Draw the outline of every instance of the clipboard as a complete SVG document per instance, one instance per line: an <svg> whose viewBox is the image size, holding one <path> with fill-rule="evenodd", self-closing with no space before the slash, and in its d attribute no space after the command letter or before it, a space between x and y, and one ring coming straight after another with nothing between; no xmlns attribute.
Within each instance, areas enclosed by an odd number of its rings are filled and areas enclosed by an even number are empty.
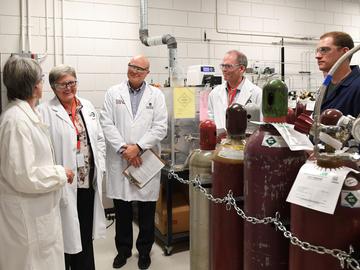
<svg viewBox="0 0 360 270"><path fill-rule="evenodd" d="M151 149L146 149L140 156L142 159L142 165L136 169L134 166L130 165L122 172L127 178L128 180L139 188L143 188L146 184L150 182L157 173L165 166L165 162Z"/></svg>

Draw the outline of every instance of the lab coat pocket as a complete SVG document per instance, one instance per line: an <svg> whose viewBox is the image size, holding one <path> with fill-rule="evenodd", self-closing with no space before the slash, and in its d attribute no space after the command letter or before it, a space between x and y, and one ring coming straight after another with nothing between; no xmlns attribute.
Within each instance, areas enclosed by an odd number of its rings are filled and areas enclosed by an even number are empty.
<svg viewBox="0 0 360 270"><path fill-rule="evenodd" d="M68 203L68 192L66 184L61 190L60 193L61 191L60 200L60 206L63 207L67 207Z"/></svg>
<svg viewBox="0 0 360 270"><path fill-rule="evenodd" d="M56 243L59 239L59 235L61 232L61 224L60 215L58 207L54 207L48 214L43 215L36 218L36 227L39 243L40 253L44 254L56 245Z"/></svg>
<svg viewBox="0 0 360 270"><path fill-rule="evenodd" d="M27 245L29 241L28 231L26 226L26 222L23 210L20 203L4 200L1 202L0 200L0 216L4 216L8 217L0 224L3 224L3 222L8 223L6 227L9 231L9 235L11 235L11 238L21 245Z"/></svg>

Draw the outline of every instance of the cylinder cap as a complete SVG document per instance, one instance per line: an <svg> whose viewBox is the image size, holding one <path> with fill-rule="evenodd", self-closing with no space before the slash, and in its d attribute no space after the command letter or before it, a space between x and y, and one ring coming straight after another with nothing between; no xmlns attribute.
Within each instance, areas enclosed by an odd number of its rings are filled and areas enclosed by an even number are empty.
<svg viewBox="0 0 360 270"><path fill-rule="evenodd" d="M247 113L243 106L237 103L234 103L228 107L226 111L226 124L227 134L235 136L240 135L244 135L247 127Z"/></svg>
<svg viewBox="0 0 360 270"><path fill-rule="evenodd" d="M263 87L262 104L263 120L266 122L286 122L286 118L288 111L288 89L285 83L279 79L274 79L269 82Z"/></svg>
<svg viewBox="0 0 360 270"><path fill-rule="evenodd" d="M296 120L294 124L294 129L300 132L308 135L309 134L314 121L310 116L304 113L302 113Z"/></svg>
<svg viewBox="0 0 360 270"><path fill-rule="evenodd" d="M338 122L341 117L342 116L343 116L342 112L336 109L327 109L323 111L320 116L320 122L325 125L333 125L333 126L337 125Z"/></svg>
<svg viewBox="0 0 360 270"><path fill-rule="evenodd" d="M211 120L206 120L201 122L199 126L200 132L200 149L203 150L214 150L216 146L217 141L216 132L216 127L215 123Z"/></svg>

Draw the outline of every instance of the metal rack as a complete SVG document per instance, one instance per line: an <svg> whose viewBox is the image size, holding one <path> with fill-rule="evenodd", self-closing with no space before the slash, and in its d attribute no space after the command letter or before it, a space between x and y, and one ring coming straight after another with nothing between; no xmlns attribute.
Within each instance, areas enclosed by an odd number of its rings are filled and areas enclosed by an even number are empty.
<svg viewBox="0 0 360 270"><path fill-rule="evenodd" d="M173 250L173 245L180 242L189 242L189 232L173 233L172 222L173 217L172 213L173 199L173 185L176 183L173 178L168 178L169 169L166 166L161 172L161 183L165 186L166 194L167 221L167 232L164 236L156 227L155 230L155 235L158 240L163 244L164 254L167 256L171 255ZM183 170L176 173L181 177L188 180L189 174L189 170Z"/></svg>

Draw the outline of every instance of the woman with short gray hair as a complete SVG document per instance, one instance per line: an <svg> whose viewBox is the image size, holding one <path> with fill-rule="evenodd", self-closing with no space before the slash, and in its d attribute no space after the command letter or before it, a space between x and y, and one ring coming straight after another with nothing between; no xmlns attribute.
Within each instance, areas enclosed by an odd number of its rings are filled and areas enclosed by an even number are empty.
<svg viewBox="0 0 360 270"><path fill-rule="evenodd" d="M25 58L21 58L17 56L14 56L9 58L9 59L3 70L4 74L3 79L5 85L7 89L7 96L10 102L16 99L25 100L32 98L33 93L35 85L43 79L42 72L41 68L37 62Z"/></svg>
<svg viewBox="0 0 360 270"><path fill-rule="evenodd" d="M59 65L54 67L53 67L49 75L49 82L52 89L55 90L57 89L56 83L60 78L65 76L66 75L70 75L74 78L77 84L76 78L77 80L76 72L74 68L70 66L66 65Z"/></svg>
<svg viewBox="0 0 360 270"><path fill-rule="evenodd" d="M93 239L106 237L106 225L104 211L101 199L102 193L102 181L104 170L105 143L102 131L99 123L98 114L93 105L87 100L77 97L77 77L74 68L67 65L59 65L50 70L49 81L55 95L51 100L40 105L39 109L45 121L50 126L50 135L54 145L56 163L73 168L75 175L73 184L65 187L68 203L61 205L62 225L63 232L66 269L77 270L95 270L93 247Z"/></svg>
<svg viewBox="0 0 360 270"><path fill-rule="evenodd" d="M0 253L0 269L21 269L28 270L33 269L42 270L53 269L64 270L64 262L60 212L59 207L60 190L65 185L66 181L71 182L73 177L72 171L61 166L55 164L51 142L46 128L40 119L35 107L42 94L43 83L41 66L35 61L17 56L11 56L5 64L3 72L3 80L7 90L7 96L10 102L0 118L0 237L3 247Z"/></svg>

